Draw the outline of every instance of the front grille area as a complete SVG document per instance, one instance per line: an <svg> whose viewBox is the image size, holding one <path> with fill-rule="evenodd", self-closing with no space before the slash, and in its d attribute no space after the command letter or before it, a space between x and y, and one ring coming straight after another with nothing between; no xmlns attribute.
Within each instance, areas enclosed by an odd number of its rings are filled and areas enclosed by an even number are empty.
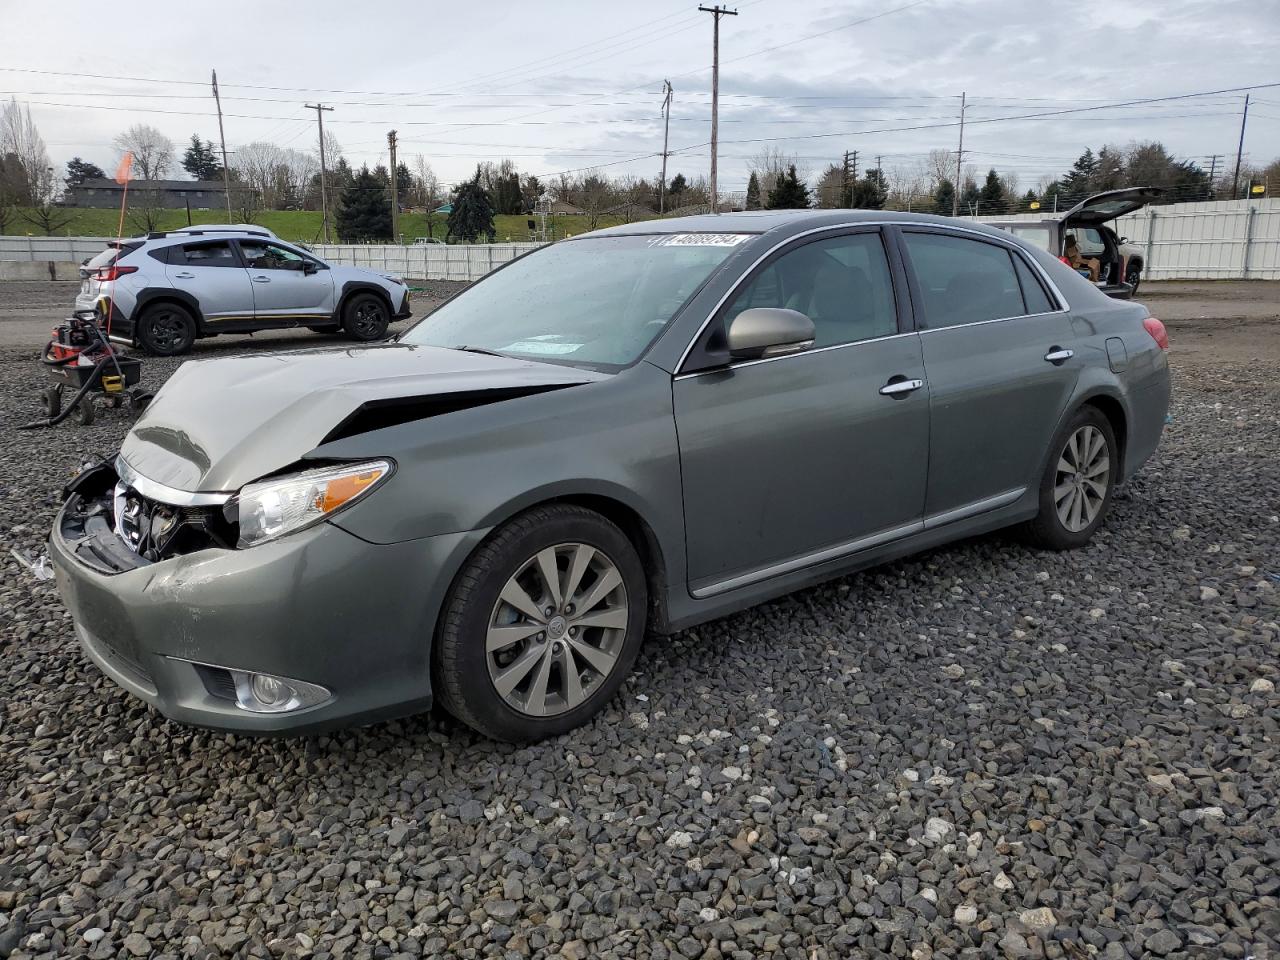
<svg viewBox="0 0 1280 960"><path fill-rule="evenodd" d="M186 554L211 547L233 548L236 541L236 531L219 506L200 506L178 507L146 497L120 482L114 490L114 512L117 534L135 553L148 560L155 561Z"/></svg>

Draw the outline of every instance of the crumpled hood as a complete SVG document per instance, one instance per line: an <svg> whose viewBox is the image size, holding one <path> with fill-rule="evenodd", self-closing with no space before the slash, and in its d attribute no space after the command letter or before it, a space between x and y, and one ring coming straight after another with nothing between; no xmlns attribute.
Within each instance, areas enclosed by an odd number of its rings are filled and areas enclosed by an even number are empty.
<svg viewBox="0 0 1280 960"><path fill-rule="evenodd" d="M298 460L319 445L332 430L367 403L491 390L536 389L587 383L608 376L578 368L416 345L388 344L370 347L295 351L186 362L164 385L125 440L120 454L137 472L154 481L185 491L230 491Z"/></svg>

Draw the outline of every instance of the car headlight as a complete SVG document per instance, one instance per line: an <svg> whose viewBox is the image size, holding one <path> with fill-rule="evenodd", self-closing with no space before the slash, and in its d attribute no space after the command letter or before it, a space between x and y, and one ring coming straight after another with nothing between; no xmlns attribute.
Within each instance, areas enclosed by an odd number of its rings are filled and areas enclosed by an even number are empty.
<svg viewBox="0 0 1280 960"><path fill-rule="evenodd" d="M249 484L242 488L237 498L239 530L238 547L244 548L272 540L316 523L367 494L392 472L392 464L385 460L324 467L281 476Z"/></svg>

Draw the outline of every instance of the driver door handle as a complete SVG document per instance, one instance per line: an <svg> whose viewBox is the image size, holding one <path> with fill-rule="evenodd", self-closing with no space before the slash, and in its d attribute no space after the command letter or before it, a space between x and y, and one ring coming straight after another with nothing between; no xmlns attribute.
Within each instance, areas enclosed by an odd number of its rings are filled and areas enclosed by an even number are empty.
<svg viewBox="0 0 1280 960"><path fill-rule="evenodd" d="M253 277L253 282L258 283L267 283L271 282L269 277L265 276L258 275Z"/></svg>
<svg viewBox="0 0 1280 960"><path fill-rule="evenodd" d="M1060 348L1055 346L1044 356L1044 360L1056 365L1060 365L1074 356L1074 351L1070 349Z"/></svg>
<svg viewBox="0 0 1280 960"><path fill-rule="evenodd" d="M183 272L174 273L174 277L178 279L194 279L194 274L185 271Z"/></svg>
<svg viewBox="0 0 1280 960"><path fill-rule="evenodd" d="M880 394L886 396L900 396L908 394L922 387L925 382L921 379L902 379L898 380L891 380L879 389Z"/></svg>

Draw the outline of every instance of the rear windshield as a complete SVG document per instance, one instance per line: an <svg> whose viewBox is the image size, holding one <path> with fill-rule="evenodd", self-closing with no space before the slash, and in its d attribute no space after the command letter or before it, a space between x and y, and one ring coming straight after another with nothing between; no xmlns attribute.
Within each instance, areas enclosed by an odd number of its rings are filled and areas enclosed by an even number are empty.
<svg viewBox="0 0 1280 960"><path fill-rule="evenodd" d="M124 243L119 245L112 244L84 264L87 269L96 270L112 265L117 259L125 256L137 249L141 245L136 243Z"/></svg>

